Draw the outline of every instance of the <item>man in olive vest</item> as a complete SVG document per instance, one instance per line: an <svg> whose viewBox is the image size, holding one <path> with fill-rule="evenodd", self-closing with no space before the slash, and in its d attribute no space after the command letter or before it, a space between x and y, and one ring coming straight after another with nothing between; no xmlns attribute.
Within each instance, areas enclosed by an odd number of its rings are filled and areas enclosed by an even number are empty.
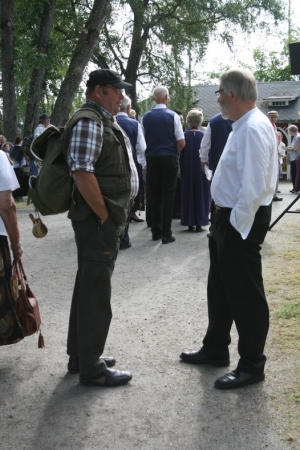
<svg viewBox="0 0 300 450"><path fill-rule="evenodd" d="M115 363L115 358L102 356L112 316L110 299L111 295L111 278L118 252L120 240L123 234L131 201L138 193L138 179L129 141L113 118L117 113L124 97L123 88L133 88L129 83L124 82L117 73L107 69L99 69L90 73L86 93L87 102L79 109L67 123L65 137L68 147L68 162L74 181L75 190L68 217L72 220L78 255L78 268L73 295L70 316L67 346L67 352L70 357L68 367L69 373L80 373L79 379L82 384L101 386L115 386L127 383L132 377L130 372L110 369Z"/></svg>

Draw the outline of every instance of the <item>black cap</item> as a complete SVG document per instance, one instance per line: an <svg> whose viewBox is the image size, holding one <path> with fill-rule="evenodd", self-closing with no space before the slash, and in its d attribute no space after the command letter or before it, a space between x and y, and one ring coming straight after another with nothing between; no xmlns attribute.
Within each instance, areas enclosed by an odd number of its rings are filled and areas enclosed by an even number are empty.
<svg viewBox="0 0 300 450"><path fill-rule="evenodd" d="M51 118L50 117L48 114L44 113L43 113L39 115L39 122L40 122L45 119L47 118Z"/></svg>
<svg viewBox="0 0 300 450"><path fill-rule="evenodd" d="M86 84L88 88L89 87L92 87L98 85L103 86L107 85L111 85L116 87L119 88L130 89L134 86L122 80L121 76L116 72L108 69L99 69L94 71L89 74L89 78Z"/></svg>

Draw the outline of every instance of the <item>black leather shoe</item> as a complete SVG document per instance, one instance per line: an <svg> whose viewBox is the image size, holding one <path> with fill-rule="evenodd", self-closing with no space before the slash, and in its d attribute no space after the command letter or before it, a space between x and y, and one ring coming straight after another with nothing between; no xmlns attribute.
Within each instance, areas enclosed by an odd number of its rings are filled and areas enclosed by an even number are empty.
<svg viewBox="0 0 300 450"><path fill-rule="evenodd" d="M169 236L171 237L162 237L162 244L168 244L174 242L176 240L174 236Z"/></svg>
<svg viewBox="0 0 300 450"><path fill-rule="evenodd" d="M130 221L139 222L144 222L144 220L139 218L135 213L131 213L130 216Z"/></svg>
<svg viewBox="0 0 300 450"><path fill-rule="evenodd" d="M214 366L221 367L225 367L229 365L229 358L224 359L220 359L211 357L200 351L187 351L189 352L185 352L181 353L180 357L184 362L192 364L208 364Z"/></svg>
<svg viewBox="0 0 300 450"><path fill-rule="evenodd" d="M79 377L80 383L85 385L92 386L109 387L113 387L123 385L129 382L132 378L131 373L127 371L123 371L115 370L107 368L105 371L94 377L87 377L81 374Z"/></svg>
<svg viewBox="0 0 300 450"><path fill-rule="evenodd" d="M127 244L121 244L119 248L119 250L125 250L131 248L131 246L132 246L130 242Z"/></svg>
<svg viewBox="0 0 300 450"><path fill-rule="evenodd" d="M158 227L154 227L152 231L152 240L155 241L160 240L162 237L162 232L160 228Z"/></svg>
<svg viewBox="0 0 300 450"><path fill-rule="evenodd" d="M152 240L155 241L160 240L162 237L162 235L158 233L152 233Z"/></svg>
<svg viewBox="0 0 300 450"><path fill-rule="evenodd" d="M72 374L80 373L79 360L78 358L69 358L68 367L68 372ZM115 365L116 361L115 359L116 358L103 356L104 357L100 357L100 360L102 360L106 363L107 367L111 367Z"/></svg>
<svg viewBox="0 0 300 450"><path fill-rule="evenodd" d="M198 232L202 232L203 230L201 226L196 226L196 230L194 231Z"/></svg>
<svg viewBox="0 0 300 450"><path fill-rule="evenodd" d="M226 374L215 381L215 387L219 389L232 389L241 388L251 384L254 384L263 381L265 377L264 373L260 374L254 374L242 372L238 372L235 370Z"/></svg>
<svg viewBox="0 0 300 450"><path fill-rule="evenodd" d="M277 201L281 201L284 199L276 196L272 198L274 199L272 200L273 202Z"/></svg>

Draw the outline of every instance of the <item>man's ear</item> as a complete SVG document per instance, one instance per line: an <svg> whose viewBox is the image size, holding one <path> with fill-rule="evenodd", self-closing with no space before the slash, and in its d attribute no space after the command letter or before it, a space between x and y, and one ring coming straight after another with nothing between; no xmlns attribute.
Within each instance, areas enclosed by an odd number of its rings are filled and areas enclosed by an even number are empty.
<svg viewBox="0 0 300 450"><path fill-rule="evenodd" d="M101 97L103 94L102 89L100 85L96 85L94 90L94 94Z"/></svg>
<svg viewBox="0 0 300 450"><path fill-rule="evenodd" d="M231 91L230 92L230 96L234 103L235 102L239 99L238 98L235 92Z"/></svg>

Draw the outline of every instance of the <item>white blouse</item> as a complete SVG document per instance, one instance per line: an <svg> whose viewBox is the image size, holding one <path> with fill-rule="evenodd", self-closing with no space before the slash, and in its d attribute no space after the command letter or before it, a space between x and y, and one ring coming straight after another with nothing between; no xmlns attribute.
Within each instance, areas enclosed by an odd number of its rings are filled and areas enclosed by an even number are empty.
<svg viewBox="0 0 300 450"><path fill-rule="evenodd" d="M4 151L0 150L0 191L5 191L10 190L12 191L20 187L16 176L12 166L9 161ZM3 220L0 215L0 235L4 235L7 236L7 232L5 228Z"/></svg>

